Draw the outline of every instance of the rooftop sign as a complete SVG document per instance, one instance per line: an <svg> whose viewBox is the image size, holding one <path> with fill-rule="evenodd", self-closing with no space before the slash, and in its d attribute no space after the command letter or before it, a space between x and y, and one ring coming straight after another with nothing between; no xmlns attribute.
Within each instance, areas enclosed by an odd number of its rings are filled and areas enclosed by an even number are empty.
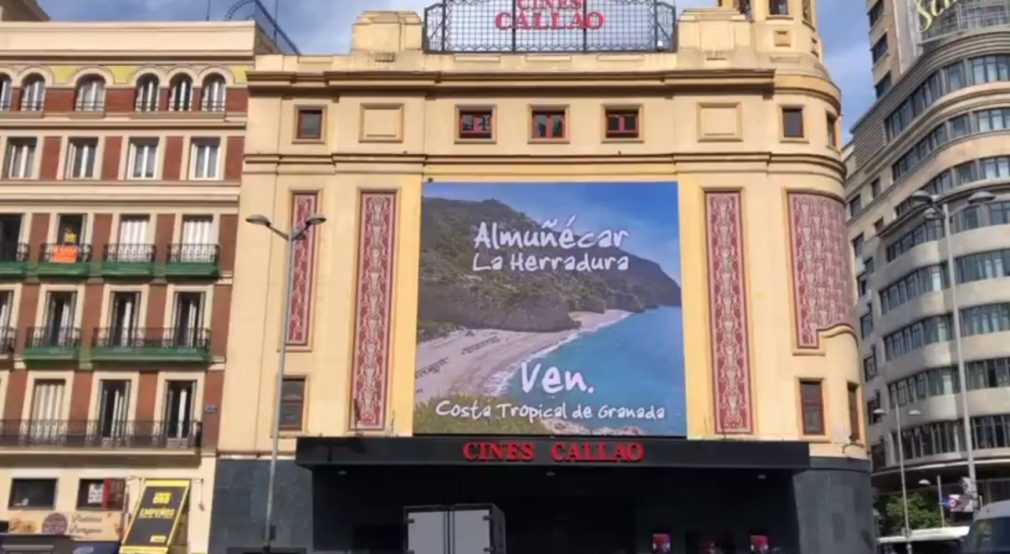
<svg viewBox="0 0 1010 554"><path fill-rule="evenodd" d="M673 51L676 46L676 15L673 5L657 0L444 0L425 10L425 48L428 52L441 53L467 52L480 53L591 52L644 52Z"/></svg>
<svg viewBox="0 0 1010 554"><path fill-rule="evenodd" d="M931 28L937 19L948 9L957 4L961 0L916 0L916 9L921 18L921 31L925 32Z"/></svg>

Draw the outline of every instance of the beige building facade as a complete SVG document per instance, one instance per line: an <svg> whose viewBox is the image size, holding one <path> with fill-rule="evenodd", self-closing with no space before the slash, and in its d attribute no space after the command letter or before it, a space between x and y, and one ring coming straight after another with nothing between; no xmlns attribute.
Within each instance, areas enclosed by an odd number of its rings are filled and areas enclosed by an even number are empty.
<svg viewBox="0 0 1010 554"><path fill-rule="evenodd" d="M1006 128L1010 121L1010 57L1005 6L981 2L958 2L928 24L922 53L854 127L846 190L849 213L849 236L856 261L862 343L861 354L875 481L884 492L898 491L898 410L902 417L902 450L912 486L923 479L945 483L945 493L960 493L959 479L968 477L954 312L958 310L967 385L967 406L982 498L986 501L1010 498L1005 478L1008 449L1006 392L1010 382L1007 334L1010 329L1010 291L1007 269L1010 241L1008 222ZM952 234L945 238L941 206L948 206ZM953 256L956 284L951 287L947 258ZM992 18L976 17L986 5Z"/></svg>
<svg viewBox="0 0 1010 554"><path fill-rule="evenodd" d="M839 94L823 64L814 2L795 0L741 10L726 6L687 10L676 20L638 19L661 4L590 2L548 7L488 0L470 11L450 0L425 12L366 12L354 24L351 53L332 56L260 56L248 77L250 122L238 217L264 216L282 233L319 213L327 219L296 240L289 326L283 327L287 242L259 225L239 224L235 290L232 310L210 551L262 549L267 478L275 424L281 427L270 543L274 549L387 552L403 548L403 509L412 505L491 502L505 513L509 548L567 537L592 536L584 551L648 551L649 528L682 550L711 544L736 549L761 540L802 552L870 553L873 549L852 285L844 227ZM520 377L488 393L489 375L505 345L530 340L533 319L489 322L474 314L500 300L487 290L481 250L472 262L469 244L433 238L441 227L476 235L458 210L484 210L511 221L553 207L544 190L592 194L611 186L626 186L625 203L646 188L676 187L669 204L638 206L672 227L679 244L660 251L680 260L670 272L680 293L638 304L623 294L557 308L593 322L628 309L633 314L607 328L617 333L675 306L684 334L655 326L656 352L675 342L681 376L658 382L683 403L655 422L633 408L621 423L577 423L568 416L480 415L492 399L496 410ZM556 306L543 287L563 287L551 279L531 288L511 273L501 281L521 313L528 303ZM666 491L690 502L642 502L600 520L598 507L613 495L622 507L643 485L659 498ZM439 380L478 350L486 356L451 385ZM438 275L473 284L440 297ZM470 278L461 278L449 244L460 244ZM513 255L504 273L541 272L548 266L524 266ZM599 472L619 461L651 467L659 473L622 466L604 480ZM277 391L280 342L287 341L285 380ZM630 355L620 370L632 385L639 375ZM548 396L532 409L554 410L558 396ZM583 375L568 374L569 388L584 386ZM622 202L598 206L612 218ZM738 510L735 523L724 516L730 504ZM440 203L436 191L459 195ZM613 274L608 287L624 286Z"/></svg>
<svg viewBox="0 0 1010 554"><path fill-rule="evenodd" d="M0 400L0 516L17 535L65 534L79 541L119 544L137 518L147 484L168 479L183 496L169 503L174 532L149 534L140 546L147 552L167 551L170 545L191 552L207 552L217 447L219 442L241 172L247 122L246 74L258 52L272 52L254 23L72 23L48 21L34 1L0 1L0 164Z"/></svg>

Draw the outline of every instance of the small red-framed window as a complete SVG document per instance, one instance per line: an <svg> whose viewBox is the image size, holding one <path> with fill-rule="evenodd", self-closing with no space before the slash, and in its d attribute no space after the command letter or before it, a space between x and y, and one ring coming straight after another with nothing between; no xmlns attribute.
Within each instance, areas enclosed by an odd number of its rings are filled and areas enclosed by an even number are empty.
<svg viewBox="0 0 1010 554"><path fill-rule="evenodd" d="M567 138L567 130L566 111L563 109L536 109L532 111L532 121L531 138L541 140L558 140Z"/></svg>
<svg viewBox="0 0 1010 554"><path fill-rule="evenodd" d="M458 138L463 139L489 139L493 138L493 111L490 109L461 109L458 114L457 129Z"/></svg>
<svg viewBox="0 0 1010 554"><path fill-rule="evenodd" d="M639 137L640 129L640 123L639 110L635 109L615 109L607 109L605 114L606 124L606 137L612 139L630 139Z"/></svg>

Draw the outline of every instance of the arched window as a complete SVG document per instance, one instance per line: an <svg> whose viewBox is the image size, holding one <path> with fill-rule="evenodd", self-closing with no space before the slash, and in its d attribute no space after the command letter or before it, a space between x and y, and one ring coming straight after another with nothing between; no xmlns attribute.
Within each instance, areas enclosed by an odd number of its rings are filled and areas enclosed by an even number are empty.
<svg viewBox="0 0 1010 554"><path fill-rule="evenodd" d="M24 81L22 87L22 92L20 104L21 111L40 111L43 109L45 97L45 81L40 75L34 74L27 77Z"/></svg>
<svg viewBox="0 0 1010 554"><path fill-rule="evenodd" d="M0 111L6 111L10 109L12 83L10 78L5 75L0 75Z"/></svg>
<svg viewBox="0 0 1010 554"><path fill-rule="evenodd" d="M192 106L193 83L191 78L186 75L179 75L172 79L170 86L169 107L169 111L189 111Z"/></svg>
<svg viewBox="0 0 1010 554"><path fill-rule="evenodd" d="M201 107L202 111L219 112L225 110L226 88L225 80L222 76L214 74L207 77L203 83Z"/></svg>
<svg viewBox="0 0 1010 554"><path fill-rule="evenodd" d="M81 79L77 85L75 103L75 110L89 112L100 111L104 111L105 89L105 82L103 78L99 76L88 76Z"/></svg>
<svg viewBox="0 0 1010 554"><path fill-rule="evenodd" d="M152 112L158 110L159 92L159 80L157 76L153 75L145 75L139 79L136 87L135 96L135 110L139 112Z"/></svg>

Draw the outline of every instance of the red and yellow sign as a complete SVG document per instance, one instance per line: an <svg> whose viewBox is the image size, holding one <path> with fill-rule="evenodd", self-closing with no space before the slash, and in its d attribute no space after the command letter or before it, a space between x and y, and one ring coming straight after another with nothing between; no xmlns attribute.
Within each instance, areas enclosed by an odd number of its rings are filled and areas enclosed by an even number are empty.
<svg viewBox="0 0 1010 554"><path fill-rule="evenodd" d="M78 260L79 246L75 245L62 245L54 247L50 260L53 263L76 263Z"/></svg>

